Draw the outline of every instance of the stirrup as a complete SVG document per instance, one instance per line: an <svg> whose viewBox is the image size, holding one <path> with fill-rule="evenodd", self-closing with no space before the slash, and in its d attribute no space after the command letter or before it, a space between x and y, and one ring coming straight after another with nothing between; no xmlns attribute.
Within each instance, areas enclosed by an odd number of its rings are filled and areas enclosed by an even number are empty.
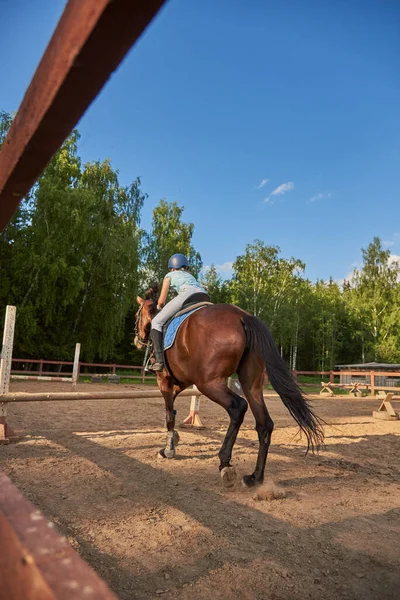
<svg viewBox="0 0 400 600"><path fill-rule="evenodd" d="M147 361L144 367L144 371L147 372L152 372L152 365L151 356Z"/></svg>

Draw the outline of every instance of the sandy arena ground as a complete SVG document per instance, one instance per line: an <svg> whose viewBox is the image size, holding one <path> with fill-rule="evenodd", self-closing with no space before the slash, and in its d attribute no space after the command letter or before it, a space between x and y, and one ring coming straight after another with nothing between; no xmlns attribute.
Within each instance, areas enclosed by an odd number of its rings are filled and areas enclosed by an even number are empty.
<svg viewBox="0 0 400 600"><path fill-rule="evenodd" d="M378 399L316 398L315 411L326 420L327 449L318 456L304 456L304 444L295 440L296 427L278 397L273 395L266 400L276 426L267 465L267 480L283 489L284 498L264 500L238 482L232 491L221 488L217 456L228 422L223 410L202 398L201 414L206 430L182 430L177 460L157 459L157 453L165 441L164 407L162 399L28 403L9 406L9 423L27 435L20 442L0 447L0 464L20 490L51 519L122 600L163 598L185 600L227 599L284 600L311 598L328 600L349 599L400 599L400 421L374 421L371 411L379 406ZM234 450L233 462L240 476L253 472L258 444L252 416L249 411ZM13 382L11 391L66 391L70 386L65 383ZM79 384L78 391L141 389L141 386ZM177 399L178 423L187 415L190 398Z"/></svg>

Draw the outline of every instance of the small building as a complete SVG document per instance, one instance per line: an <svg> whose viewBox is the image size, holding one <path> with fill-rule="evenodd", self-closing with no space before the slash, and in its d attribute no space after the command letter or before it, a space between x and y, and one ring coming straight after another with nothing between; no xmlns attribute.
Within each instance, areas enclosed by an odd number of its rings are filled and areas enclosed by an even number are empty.
<svg viewBox="0 0 400 600"><path fill-rule="evenodd" d="M377 372L387 372L387 375L383 375L375 376L375 386L394 387L399 383L400 364L393 364L370 362L371 363L354 364L340 365L336 365L335 368L341 371L340 376L340 383L347 384L361 383L368 384L372 383L368 372L372 371ZM351 375L350 372L365 372L365 375ZM396 373L398 377L389 375L391 372ZM347 370L350 374L345 374Z"/></svg>

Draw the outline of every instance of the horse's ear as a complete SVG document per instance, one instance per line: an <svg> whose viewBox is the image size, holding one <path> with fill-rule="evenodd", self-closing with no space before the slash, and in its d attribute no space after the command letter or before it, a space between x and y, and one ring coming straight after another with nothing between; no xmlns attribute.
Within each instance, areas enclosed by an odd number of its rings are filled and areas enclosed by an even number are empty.
<svg viewBox="0 0 400 600"><path fill-rule="evenodd" d="M143 305L144 301L140 296L137 296L136 300L137 302L140 306Z"/></svg>

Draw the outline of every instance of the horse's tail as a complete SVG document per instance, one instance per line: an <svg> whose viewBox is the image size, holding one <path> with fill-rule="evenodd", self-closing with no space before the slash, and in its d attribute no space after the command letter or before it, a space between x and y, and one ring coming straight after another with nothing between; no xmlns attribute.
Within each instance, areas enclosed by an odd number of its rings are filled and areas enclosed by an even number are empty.
<svg viewBox="0 0 400 600"><path fill-rule="evenodd" d="M282 400L284 404L307 438L307 453L310 449L313 451L323 444L324 434L321 420L316 416L292 375L287 364L281 356L269 330L260 319L251 315L244 315L242 321L246 333L247 343L246 348L248 352L259 354L263 359L270 382Z"/></svg>

